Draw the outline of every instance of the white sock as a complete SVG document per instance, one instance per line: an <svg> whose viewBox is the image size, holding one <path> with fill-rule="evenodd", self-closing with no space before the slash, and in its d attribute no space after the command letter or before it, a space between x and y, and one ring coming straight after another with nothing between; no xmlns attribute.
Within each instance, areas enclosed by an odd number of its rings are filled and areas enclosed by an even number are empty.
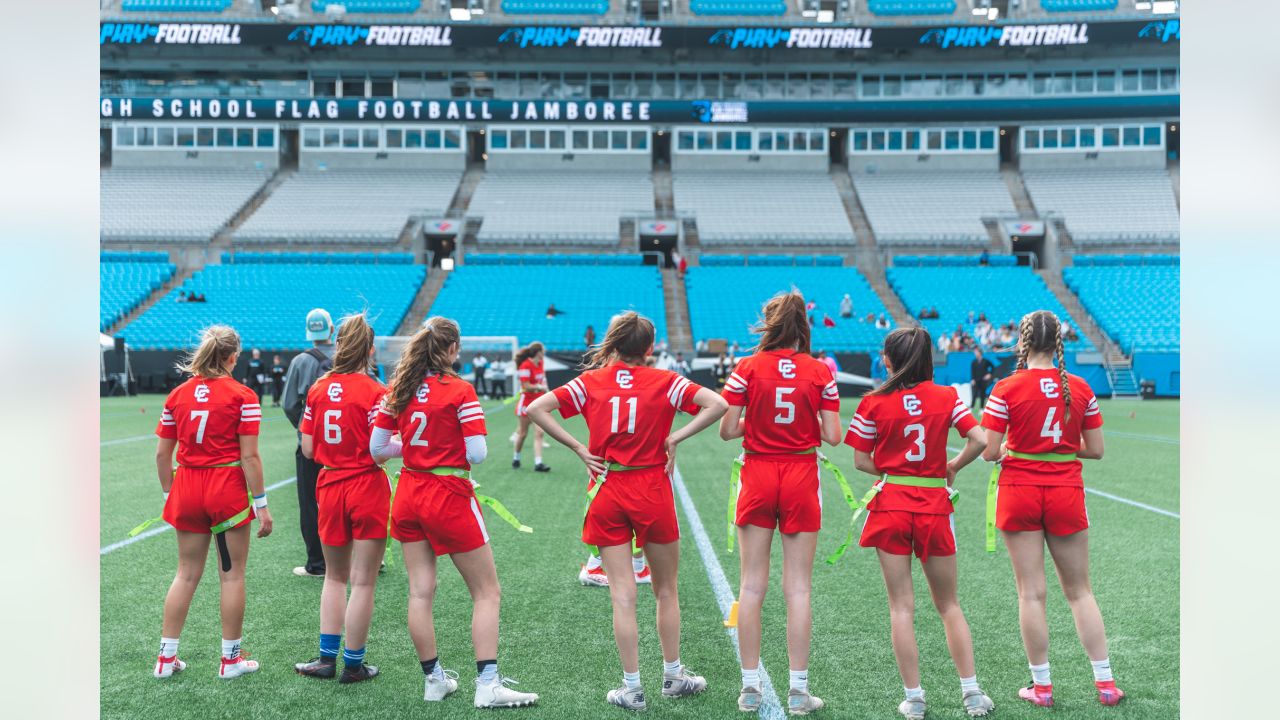
<svg viewBox="0 0 1280 720"><path fill-rule="evenodd" d="M664 660L663 669L665 675L674 675L680 672L682 665L678 657L675 661L668 662Z"/></svg>
<svg viewBox="0 0 1280 720"><path fill-rule="evenodd" d="M907 700L924 700L924 692L922 687L908 688L904 687L905 695Z"/></svg>
<svg viewBox="0 0 1280 720"><path fill-rule="evenodd" d="M640 676L640 672L629 673L624 671L623 676L624 686L628 689L635 689L641 687Z"/></svg>
<svg viewBox="0 0 1280 720"><path fill-rule="evenodd" d="M760 679L759 666L753 669L742 668L742 687L760 689Z"/></svg>
<svg viewBox="0 0 1280 720"><path fill-rule="evenodd" d="M808 674L806 669L802 670L790 670L790 689L797 690L808 693Z"/></svg>
<svg viewBox="0 0 1280 720"><path fill-rule="evenodd" d="M960 681L962 693L966 693L968 692L980 690L976 676L968 677L961 677Z"/></svg>
<svg viewBox="0 0 1280 720"><path fill-rule="evenodd" d="M176 656L179 643L179 638L172 638L162 637L161 642L160 655L164 657L172 657Z"/></svg>
<svg viewBox="0 0 1280 720"><path fill-rule="evenodd" d="M1112 671L1108 657L1101 660L1091 662L1096 683L1101 682L1113 681L1113 676ZM176 639L174 642L176 648Z"/></svg>
<svg viewBox="0 0 1280 720"><path fill-rule="evenodd" d="M519 452L515 452L513 458L513 460L519 461L521 457L521 453Z"/></svg>
<svg viewBox="0 0 1280 720"><path fill-rule="evenodd" d="M590 555L586 565L587 570L594 570L600 568L602 564L601 558L597 555Z"/></svg>
<svg viewBox="0 0 1280 720"><path fill-rule="evenodd" d="M535 454L535 465L541 465L542 463L542 458L539 454Z"/></svg>
<svg viewBox="0 0 1280 720"><path fill-rule="evenodd" d="M222 641L222 656L227 660L237 660L240 656L241 639L228 640L224 638Z"/></svg>
<svg viewBox="0 0 1280 720"><path fill-rule="evenodd" d="M640 573L644 569L645 565L645 561L643 556L635 557L633 555L633 571L636 573Z"/></svg>
<svg viewBox="0 0 1280 720"><path fill-rule="evenodd" d="M1051 685L1050 674L1050 664L1047 662L1042 665L1029 665L1033 678L1033 682L1038 685Z"/></svg>

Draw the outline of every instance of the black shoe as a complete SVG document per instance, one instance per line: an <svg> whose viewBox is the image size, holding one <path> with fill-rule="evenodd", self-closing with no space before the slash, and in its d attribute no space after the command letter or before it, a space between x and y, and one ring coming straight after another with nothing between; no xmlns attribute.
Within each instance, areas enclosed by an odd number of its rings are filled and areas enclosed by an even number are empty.
<svg viewBox="0 0 1280 720"><path fill-rule="evenodd" d="M534 468L535 472L550 472L551 468L543 463L537 463Z"/></svg>
<svg viewBox="0 0 1280 720"><path fill-rule="evenodd" d="M305 663L299 663L295 664L295 669L298 674L319 679L331 679L335 677L336 671L336 658L321 657L317 657Z"/></svg>
<svg viewBox="0 0 1280 720"><path fill-rule="evenodd" d="M351 665L345 665L338 682L344 684L360 682L372 679L377 676L379 672L377 667L366 663L362 663L353 669Z"/></svg>
<svg viewBox="0 0 1280 720"><path fill-rule="evenodd" d="M521 463L519 459L514 459L512 462L512 468L515 469L519 469L521 465Z"/></svg>

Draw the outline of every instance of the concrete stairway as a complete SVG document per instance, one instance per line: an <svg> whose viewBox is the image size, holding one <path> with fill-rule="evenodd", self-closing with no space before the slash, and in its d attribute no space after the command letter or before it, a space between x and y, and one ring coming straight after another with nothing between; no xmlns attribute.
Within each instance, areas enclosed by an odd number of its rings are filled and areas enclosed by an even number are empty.
<svg viewBox="0 0 1280 720"><path fill-rule="evenodd" d="M634 252L638 251L639 247L637 228L637 223L635 217L620 217L618 250L622 252Z"/></svg>
<svg viewBox="0 0 1280 720"><path fill-rule="evenodd" d="M1076 322L1081 325L1075 329L1085 335L1099 352L1105 354L1112 353L1124 357L1118 345L1110 339L1083 306L1076 295L1062 282L1061 273L1050 270L1040 269L1035 272L1042 278L1049 289Z"/></svg>
<svg viewBox="0 0 1280 720"><path fill-rule="evenodd" d="M468 167L460 179L458 187L446 212L446 216L452 218L460 218L465 216L475 191L484 176L484 169L482 165L474 164Z"/></svg>
<svg viewBox="0 0 1280 720"><path fill-rule="evenodd" d="M1001 164L1000 172L1014 202L1015 207L1021 219L1037 219L1039 214L1026 188L1024 180L1018 168L1009 163Z"/></svg>
<svg viewBox="0 0 1280 720"><path fill-rule="evenodd" d="M859 247L876 248L876 239L852 180L845 166L838 165L831 167L829 173L841 198L845 211L855 235Z"/></svg>
<svg viewBox="0 0 1280 720"><path fill-rule="evenodd" d="M258 209L262 206L275 190L297 171L292 168L279 168L230 220L214 235L209 246L209 258L216 258L220 255L220 251L231 247L234 233Z"/></svg>
<svg viewBox="0 0 1280 720"><path fill-rule="evenodd" d="M114 335L119 332L131 322L164 298L172 289L178 287L195 272L193 268L179 268L175 272L173 276L150 294L136 307L104 331L106 335Z"/></svg>
<svg viewBox="0 0 1280 720"><path fill-rule="evenodd" d="M417 292L409 310L396 331L397 335L411 335L420 327L428 315L430 309L442 288L449 273L440 268L429 268L427 277Z"/></svg>
<svg viewBox="0 0 1280 720"><path fill-rule="evenodd" d="M652 182L655 196L654 201L655 215L660 218L669 218L674 216L674 198L672 173L669 167L657 167L652 172Z"/></svg>
<svg viewBox="0 0 1280 720"><path fill-rule="evenodd" d="M677 270L664 268L661 271L665 306L667 338L671 352L683 352L688 359L693 357L693 340L685 285Z"/></svg>
<svg viewBox="0 0 1280 720"><path fill-rule="evenodd" d="M888 284L884 266L878 259L867 253L860 253L857 257L858 268L866 278L882 303L889 312L894 321L895 327L911 327L919 324L917 320L912 316L894 290Z"/></svg>

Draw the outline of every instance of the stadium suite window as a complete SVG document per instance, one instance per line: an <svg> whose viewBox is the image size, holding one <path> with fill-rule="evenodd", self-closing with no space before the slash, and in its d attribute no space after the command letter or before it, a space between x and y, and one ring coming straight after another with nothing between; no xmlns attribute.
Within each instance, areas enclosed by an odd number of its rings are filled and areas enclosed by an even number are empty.
<svg viewBox="0 0 1280 720"><path fill-rule="evenodd" d="M328 148L336 148L340 146L340 130L336 128L325 128L323 131L323 147Z"/></svg>
<svg viewBox="0 0 1280 720"><path fill-rule="evenodd" d="M1038 149L1040 145L1041 130L1037 129L1032 129L1028 128L1023 130L1023 149Z"/></svg>
<svg viewBox="0 0 1280 720"><path fill-rule="evenodd" d="M214 147L214 128L210 127L198 127L196 135L196 145L200 147Z"/></svg>
<svg viewBox="0 0 1280 720"><path fill-rule="evenodd" d="M1122 141L1123 146L1130 147L1141 145L1140 130L1137 126L1127 126L1123 128Z"/></svg>
<svg viewBox="0 0 1280 720"><path fill-rule="evenodd" d="M529 149L534 150L541 150L546 148L546 131L539 129L529 130Z"/></svg>
<svg viewBox="0 0 1280 720"><path fill-rule="evenodd" d="M423 130L414 128L405 130L404 147L407 149L423 149Z"/></svg>
<svg viewBox="0 0 1280 720"><path fill-rule="evenodd" d="M252 147L254 144L254 129L250 128L237 128L235 131L235 143L236 147ZM259 147L269 147L273 144L270 138L266 138L266 145L259 145ZM263 143L263 137L258 138L259 143Z"/></svg>
<svg viewBox="0 0 1280 720"><path fill-rule="evenodd" d="M461 136L459 130L445 130L443 134L445 149L457 149L461 147Z"/></svg>
<svg viewBox="0 0 1280 720"><path fill-rule="evenodd" d="M116 147L130 147L134 145L135 139L134 127L123 126L117 127L114 134Z"/></svg>
<svg viewBox="0 0 1280 720"><path fill-rule="evenodd" d="M942 132L937 130L927 131L927 150L942 150Z"/></svg>
<svg viewBox="0 0 1280 720"><path fill-rule="evenodd" d="M1095 76L1092 72L1077 72L1075 76L1074 88L1076 93L1093 93Z"/></svg>
<svg viewBox="0 0 1280 720"><path fill-rule="evenodd" d="M680 131L677 133L676 150L689 151L694 148L694 134L690 131ZM576 138L575 140L575 147L576 145Z"/></svg>
<svg viewBox="0 0 1280 720"><path fill-rule="evenodd" d="M648 131L642 130L633 130L631 133L631 149L636 150L648 150ZM746 136L747 140L747 147L744 149L749 149L750 145L750 138L749 133L741 132L737 133L738 137Z"/></svg>
<svg viewBox="0 0 1280 720"><path fill-rule="evenodd" d="M171 127L159 127L157 131L156 146L172 147L175 143L175 130Z"/></svg>
<svg viewBox="0 0 1280 720"><path fill-rule="evenodd" d="M216 145L220 147L234 147L234 132L232 128L226 127L219 127L216 131Z"/></svg>
<svg viewBox="0 0 1280 720"><path fill-rule="evenodd" d="M423 133L423 143L422 147L425 149L438 149L442 147L442 139L444 135L440 130L432 129L426 129Z"/></svg>
<svg viewBox="0 0 1280 720"><path fill-rule="evenodd" d="M140 147L152 147L155 143L155 128L148 126L137 127L135 132L136 144Z"/></svg>
<svg viewBox="0 0 1280 720"><path fill-rule="evenodd" d="M574 150L583 149L590 149L590 137L588 131L582 130L574 130L572 133L572 146Z"/></svg>
<svg viewBox="0 0 1280 720"><path fill-rule="evenodd" d="M380 133L378 128L363 128L361 134L361 144L363 148L376 149L380 148Z"/></svg>
<svg viewBox="0 0 1280 720"><path fill-rule="evenodd" d="M1176 91L1179 86L1179 76L1177 68L1165 68L1160 70L1159 81L1161 91Z"/></svg>
<svg viewBox="0 0 1280 720"><path fill-rule="evenodd" d="M360 132L358 128L342 128L342 147L347 149L354 148L359 148L360 144L359 140Z"/></svg>
<svg viewBox="0 0 1280 720"><path fill-rule="evenodd" d="M715 133L715 150L728 151L733 150L733 133L730 131L719 131Z"/></svg>
<svg viewBox="0 0 1280 720"><path fill-rule="evenodd" d="M772 132L765 131L756 133L757 146L757 150L762 151L772 151L774 146L774 136ZM865 143L865 133L863 133L864 141Z"/></svg>
<svg viewBox="0 0 1280 720"><path fill-rule="evenodd" d="M592 147L595 149L606 149L608 146L608 131L604 130L591 130Z"/></svg>
<svg viewBox="0 0 1280 720"><path fill-rule="evenodd" d="M504 129L492 129L487 133L488 137L489 148L499 150L508 148L508 131Z"/></svg>
<svg viewBox="0 0 1280 720"><path fill-rule="evenodd" d="M303 148L317 148L321 147L321 132L319 128L304 128L303 133Z"/></svg>
<svg viewBox="0 0 1280 720"><path fill-rule="evenodd" d="M566 146L566 134L564 130L550 130L548 133L548 149L553 150L563 150Z"/></svg>
<svg viewBox="0 0 1280 720"><path fill-rule="evenodd" d="M1096 129L1091 127L1081 127L1079 130L1079 143L1081 148L1091 148L1096 146Z"/></svg>
<svg viewBox="0 0 1280 720"><path fill-rule="evenodd" d="M1061 148L1075 148L1077 145L1077 128L1071 127L1067 128L1062 128L1060 132Z"/></svg>
<svg viewBox="0 0 1280 720"><path fill-rule="evenodd" d="M1119 127L1102 127L1102 147L1118 147L1120 136Z"/></svg>
<svg viewBox="0 0 1280 720"><path fill-rule="evenodd" d="M790 151L790 139L788 133L784 132L778 132L774 134L775 151Z"/></svg>
<svg viewBox="0 0 1280 720"><path fill-rule="evenodd" d="M1121 76L1121 91L1126 93L1137 92L1139 89L1139 72L1136 70L1124 70Z"/></svg>
<svg viewBox="0 0 1280 720"><path fill-rule="evenodd" d="M1096 75L1096 84L1097 92L1102 93L1112 93L1116 92L1116 71L1099 71Z"/></svg>
<svg viewBox="0 0 1280 720"><path fill-rule="evenodd" d="M1056 149L1059 145L1059 128L1046 128L1041 131L1041 144L1044 149Z"/></svg>
<svg viewBox="0 0 1280 720"><path fill-rule="evenodd" d="M1160 146L1162 143L1162 126L1158 125L1150 125L1142 127L1143 136L1142 146Z"/></svg>

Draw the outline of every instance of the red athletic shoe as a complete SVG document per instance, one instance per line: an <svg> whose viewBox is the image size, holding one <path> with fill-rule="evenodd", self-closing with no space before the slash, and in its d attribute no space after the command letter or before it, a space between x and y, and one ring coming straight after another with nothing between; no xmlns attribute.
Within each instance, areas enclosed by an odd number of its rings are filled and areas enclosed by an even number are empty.
<svg viewBox="0 0 1280 720"><path fill-rule="evenodd" d="M637 585L644 584L652 584L651 573L649 568L646 564L641 571L635 573L635 581Z"/></svg>
<svg viewBox="0 0 1280 720"><path fill-rule="evenodd" d="M1117 705L1125 696L1125 692L1116 687L1114 680L1109 681L1101 681L1095 682L1099 696L1099 701L1102 705L1109 706Z"/></svg>
<svg viewBox="0 0 1280 720"><path fill-rule="evenodd" d="M1033 684L1032 686L1019 689L1018 694L1020 698L1038 706L1045 707L1052 707L1054 703L1052 692L1052 685L1043 685Z"/></svg>
<svg viewBox="0 0 1280 720"><path fill-rule="evenodd" d="M160 655L153 670L153 676L157 678L166 678L170 677L174 674L182 671L186 668L186 664L176 656L167 657Z"/></svg>
<svg viewBox="0 0 1280 720"><path fill-rule="evenodd" d="M579 574L579 580L583 586L589 586L608 587L608 579L602 566L597 568L589 569L583 564Z"/></svg>

